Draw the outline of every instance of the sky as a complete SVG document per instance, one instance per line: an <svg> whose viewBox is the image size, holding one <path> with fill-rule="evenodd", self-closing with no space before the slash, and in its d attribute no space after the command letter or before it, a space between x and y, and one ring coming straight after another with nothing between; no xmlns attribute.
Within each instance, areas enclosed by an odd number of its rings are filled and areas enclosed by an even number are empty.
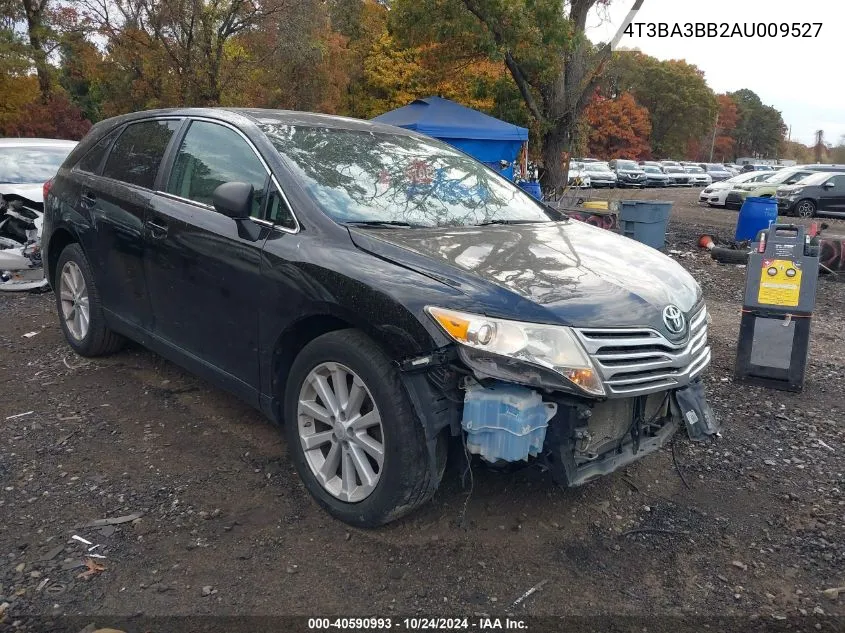
<svg viewBox="0 0 845 633"><path fill-rule="evenodd" d="M786 126L791 126L791 139L810 145L815 144L815 130L824 129L824 141L836 144L845 132L845 78L842 72L845 43L845 0L645 0L633 22L668 23L670 31L674 23L712 22L751 27L751 23L822 23L818 37L808 38L783 37L769 38L649 38L643 25L643 37L622 37L618 47L636 48L658 59L683 59L701 69L709 85L717 94L747 88L758 94L763 103L781 111ZM593 10L587 25L587 35L594 43L611 41L634 4L634 0L612 0L608 7Z"/></svg>

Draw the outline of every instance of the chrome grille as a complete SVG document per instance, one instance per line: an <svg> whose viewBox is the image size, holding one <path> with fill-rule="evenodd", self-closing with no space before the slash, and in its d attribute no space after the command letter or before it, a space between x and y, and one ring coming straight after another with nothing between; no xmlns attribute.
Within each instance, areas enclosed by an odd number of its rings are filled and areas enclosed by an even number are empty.
<svg viewBox="0 0 845 633"><path fill-rule="evenodd" d="M702 305L696 308L688 318L689 326L686 340L674 343L656 330L649 328L580 328L575 331L600 372L609 397L631 397L684 386L703 371L710 362L711 352L707 342L707 309Z"/></svg>

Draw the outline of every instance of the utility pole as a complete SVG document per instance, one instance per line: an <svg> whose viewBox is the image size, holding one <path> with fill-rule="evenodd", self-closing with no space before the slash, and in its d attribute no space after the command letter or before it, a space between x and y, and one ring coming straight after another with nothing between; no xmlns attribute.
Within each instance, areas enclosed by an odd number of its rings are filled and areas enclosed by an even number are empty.
<svg viewBox="0 0 845 633"><path fill-rule="evenodd" d="M712 163L713 161L713 157L715 144L715 140L718 128L719 114L717 113L715 122L714 123L714 128L711 143L709 162Z"/></svg>

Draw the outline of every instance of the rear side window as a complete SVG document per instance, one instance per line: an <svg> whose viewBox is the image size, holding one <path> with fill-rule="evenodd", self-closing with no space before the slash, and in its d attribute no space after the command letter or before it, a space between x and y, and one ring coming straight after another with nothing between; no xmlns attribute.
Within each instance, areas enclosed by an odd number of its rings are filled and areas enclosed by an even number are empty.
<svg viewBox="0 0 845 633"><path fill-rule="evenodd" d="M102 161L110 146L117 134L117 130L113 130L98 141L85 155L77 164L77 169L91 173L98 174Z"/></svg>
<svg viewBox="0 0 845 633"><path fill-rule="evenodd" d="M173 135L181 125L180 120L156 120L129 124L115 142L103 169L103 176L150 189L154 188L154 184L163 155Z"/></svg>
<svg viewBox="0 0 845 633"><path fill-rule="evenodd" d="M260 217L261 201L267 177L267 171L249 144L240 135L230 128L218 124L202 121L193 121L190 126L180 147L173 166L166 189L168 193L211 206L213 191L223 183L237 181L252 184L255 190L252 217Z"/></svg>

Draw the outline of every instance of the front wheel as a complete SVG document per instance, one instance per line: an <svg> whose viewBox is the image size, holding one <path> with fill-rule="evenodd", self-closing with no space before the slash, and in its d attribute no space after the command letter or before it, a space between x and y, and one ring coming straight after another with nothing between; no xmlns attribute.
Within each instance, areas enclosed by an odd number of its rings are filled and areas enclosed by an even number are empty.
<svg viewBox="0 0 845 633"><path fill-rule="evenodd" d="M815 216L816 206L813 200L806 199L798 202L795 207L795 213L798 217L805 218L811 218Z"/></svg>
<svg viewBox="0 0 845 633"><path fill-rule="evenodd" d="M353 330L340 330L323 335L309 343L298 355L290 371L285 392L285 430L290 456L307 489L322 507L338 519L358 527L375 527L399 518L427 501L438 487L445 463L445 452L439 449L437 468L430 468L427 447L421 424L416 418L395 368L381 349L363 333Z"/></svg>

